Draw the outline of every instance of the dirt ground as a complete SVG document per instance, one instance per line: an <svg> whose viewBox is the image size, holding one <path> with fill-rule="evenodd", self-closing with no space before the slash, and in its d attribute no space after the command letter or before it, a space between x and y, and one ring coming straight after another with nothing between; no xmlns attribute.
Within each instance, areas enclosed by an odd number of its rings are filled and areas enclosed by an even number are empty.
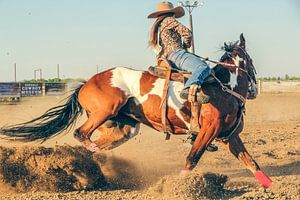
<svg viewBox="0 0 300 200"><path fill-rule="evenodd" d="M30 143L25 144L0 140L0 199L300 199L300 93L263 93L255 100L247 102L246 108L245 127L241 137L250 153L260 166L273 180L273 184L267 191L261 188L251 173L244 168L226 149L222 144L216 143L220 150L214 153L206 152L193 172L187 177L180 176L179 172L185 163L185 159L190 149L190 144L182 142L187 136L171 136L171 140L165 142L164 135L144 126L141 127L140 134L131 140L117 148L109 151L105 151L93 155L78 145L72 136L72 131L63 136L52 139L42 144ZM23 98L21 103L14 105L0 105L0 126L10 125L26 121L41 114L49 108L58 104L65 97L59 96L49 96L47 97ZM86 119L83 115L78 122L77 127Z"/></svg>

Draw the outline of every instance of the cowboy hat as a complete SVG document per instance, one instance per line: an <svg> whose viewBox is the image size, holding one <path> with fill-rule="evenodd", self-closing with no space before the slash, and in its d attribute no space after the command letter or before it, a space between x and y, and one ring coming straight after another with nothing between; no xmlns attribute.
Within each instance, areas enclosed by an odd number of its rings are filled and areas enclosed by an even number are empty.
<svg viewBox="0 0 300 200"><path fill-rule="evenodd" d="M163 14L170 13L174 13L176 18L180 18L180 17L184 16L185 13L183 8L180 6L174 8L173 4L170 2L165 1L160 3L157 6L157 11L154 12L149 15L148 14L148 18L156 18L161 15Z"/></svg>

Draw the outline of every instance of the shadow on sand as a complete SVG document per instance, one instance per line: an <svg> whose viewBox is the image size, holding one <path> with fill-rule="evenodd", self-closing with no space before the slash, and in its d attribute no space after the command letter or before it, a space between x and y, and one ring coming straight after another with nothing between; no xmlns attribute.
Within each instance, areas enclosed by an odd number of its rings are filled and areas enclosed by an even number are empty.
<svg viewBox="0 0 300 200"><path fill-rule="evenodd" d="M283 165L273 166L264 166L260 168L270 176L277 176L296 175L300 175L300 161L297 161ZM233 174L229 176L233 177L250 177L254 175L248 170L246 169L242 169L240 170L230 170L229 172L233 173Z"/></svg>

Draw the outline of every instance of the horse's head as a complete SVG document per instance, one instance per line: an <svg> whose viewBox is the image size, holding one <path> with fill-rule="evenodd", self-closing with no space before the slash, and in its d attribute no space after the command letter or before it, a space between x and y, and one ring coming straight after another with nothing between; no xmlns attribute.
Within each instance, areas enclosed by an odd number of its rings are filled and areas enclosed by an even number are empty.
<svg viewBox="0 0 300 200"><path fill-rule="evenodd" d="M240 84L247 83L248 85L247 97L248 99L252 99L256 98L257 94L256 77L256 71L251 58L247 52L246 51L246 42L244 37L242 33L240 36L240 41L238 42L232 43L226 44L228 43L224 43L224 47L221 48L225 51L225 52L223 56L221 57L220 61L225 63L229 63L230 65L224 67L228 68L231 73L235 73L237 77L236 84ZM238 81L242 82L244 83L238 83Z"/></svg>

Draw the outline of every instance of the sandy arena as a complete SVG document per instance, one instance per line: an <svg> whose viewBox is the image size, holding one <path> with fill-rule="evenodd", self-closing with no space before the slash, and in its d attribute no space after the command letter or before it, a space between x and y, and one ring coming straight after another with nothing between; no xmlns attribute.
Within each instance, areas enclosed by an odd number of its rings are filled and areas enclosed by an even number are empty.
<svg viewBox="0 0 300 200"><path fill-rule="evenodd" d="M165 141L165 136L143 125L139 135L116 149L99 153L93 155L79 146L72 136L72 130L63 136L54 138L42 144L9 142L1 139L0 146L0 199L140 199L263 199L300 199L300 93L266 93L262 94L255 100L247 102L246 107L245 128L241 136L248 150L261 167L273 180L273 185L265 191L256 181L253 175L242 166L226 149L222 144L218 143L219 151L214 153L206 152L193 172L187 177L180 176L179 172L185 163L185 159L190 149L190 145L182 141L188 136L171 136L171 140ZM18 105L0 105L0 126L10 125L27 121L41 114L64 99L64 96L46 96L48 97L24 98ZM77 123L77 127L87 118L83 115Z"/></svg>

